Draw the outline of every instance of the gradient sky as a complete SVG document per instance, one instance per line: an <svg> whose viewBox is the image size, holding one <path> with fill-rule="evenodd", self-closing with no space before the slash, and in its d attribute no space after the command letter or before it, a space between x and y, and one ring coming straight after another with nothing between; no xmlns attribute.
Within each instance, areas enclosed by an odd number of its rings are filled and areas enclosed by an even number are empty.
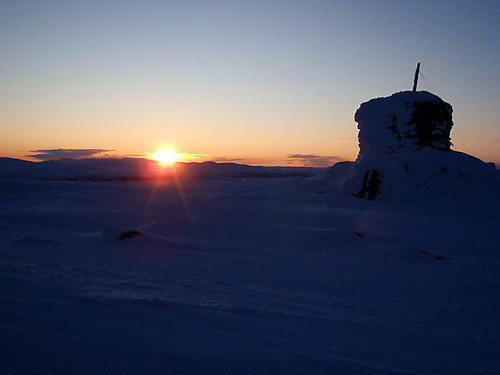
<svg viewBox="0 0 500 375"><path fill-rule="evenodd" d="M499 78L500 56L500 6L498 1L407 0L263 0L93 1L0 0L0 156L24 158L28 155L70 154L75 149L86 155L139 156L165 145L193 155L190 160L236 161L241 163L285 165L289 163L314 165L331 164L340 159L354 160L358 152L356 124L352 116L362 102L411 88L416 63L421 61L424 80L420 80L419 89L431 91L453 105L455 126L451 136L455 149L500 164L500 91Z"/></svg>

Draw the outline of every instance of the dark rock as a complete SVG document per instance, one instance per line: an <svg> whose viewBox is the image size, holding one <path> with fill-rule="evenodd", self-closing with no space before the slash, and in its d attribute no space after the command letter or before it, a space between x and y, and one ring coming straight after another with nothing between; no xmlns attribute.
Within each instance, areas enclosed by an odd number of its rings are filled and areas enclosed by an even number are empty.
<svg viewBox="0 0 500 375"><path fill-rule="evenodd" d="M118 238L120 240L122 240L135 237L140 235L143 233L137 230L131 230L126 232L125 232L121 234Z"/></svg>
<svg viewBox="0 0 500 375"><path fill-rule="evenodd" d="M382 181L381 177L376 169L366 171L361 189L358 193L353 196L361 198L366 198L370 200L374 200L380 193L380 188Z"/></svg>

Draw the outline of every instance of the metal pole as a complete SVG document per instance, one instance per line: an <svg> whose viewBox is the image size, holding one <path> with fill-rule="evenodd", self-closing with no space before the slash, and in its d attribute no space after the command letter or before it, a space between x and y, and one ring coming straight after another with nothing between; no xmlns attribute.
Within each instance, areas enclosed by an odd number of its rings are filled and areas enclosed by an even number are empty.
<svg viewBox="0 0 500 375"><path fill-rule="evenodd" d="M413 90L414 91L416 91L417 88L418 78L420 70L420 61L417 65L414 77Z"/></svg>

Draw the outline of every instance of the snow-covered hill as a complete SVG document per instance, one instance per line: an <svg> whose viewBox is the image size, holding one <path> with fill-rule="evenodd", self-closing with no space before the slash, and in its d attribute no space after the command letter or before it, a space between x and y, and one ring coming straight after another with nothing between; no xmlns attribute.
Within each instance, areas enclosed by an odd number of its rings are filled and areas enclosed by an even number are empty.
<svg viewBox="0 0 500 375"><path fill-rule="evenodd" d="M316 175L325 169L320 168L298 167L275 167L253 166L230 163L205 162L201 163L176 163L170 166L162 167L155 161L141 158L102 158L80 159L63 159L40 162L33 162L10 158L0 158L0 178L33 178L51 180L93 181L136 180L153 180L174 178L224 177L286 177L297 176L308 177Z"/></svg>

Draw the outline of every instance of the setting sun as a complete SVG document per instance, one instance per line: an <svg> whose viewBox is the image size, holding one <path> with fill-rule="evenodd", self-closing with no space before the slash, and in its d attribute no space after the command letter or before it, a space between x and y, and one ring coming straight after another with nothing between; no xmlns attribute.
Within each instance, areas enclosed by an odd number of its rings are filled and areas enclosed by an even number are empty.
<svg viewBox="0 0 500 375"><path fill-rule="evenodd" d="M170 149L165 148L156 151L152 154L151 154L150 158L157 161L162 165L168 165L173 163L179 160L182 156L182 154L175 152Z"/></svg>

